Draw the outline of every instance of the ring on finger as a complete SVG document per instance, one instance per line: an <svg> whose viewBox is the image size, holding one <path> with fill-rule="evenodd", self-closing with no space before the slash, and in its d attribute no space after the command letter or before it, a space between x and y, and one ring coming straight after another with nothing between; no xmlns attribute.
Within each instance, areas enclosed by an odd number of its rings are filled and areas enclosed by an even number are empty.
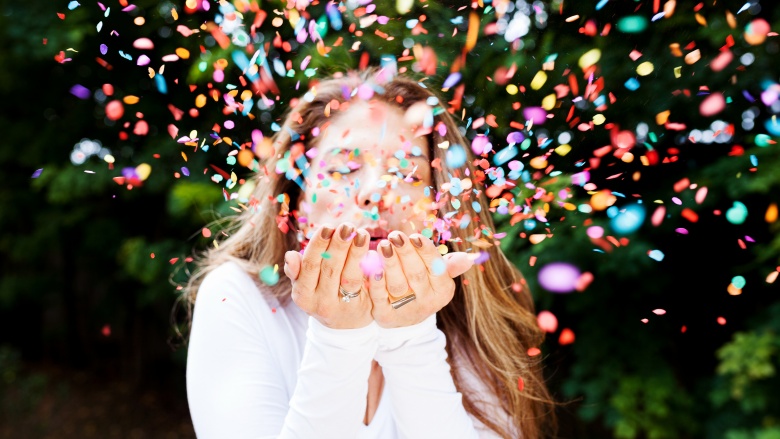
<svg viewBox="0 0 780 439"><path fill-rule="evenodd" d="M342 296L341 300L346 303L350 302L351 299L357 298L360 294L362 290L362 287L358 290L354 292L349 292L344 289L343 286L339 285L339 292Z"/></svg>
<svg viewBox="0 0 780 439"><path fill-rule="evenodd" d="M395 301L391 302L391 306L395 309L397 309L412 301L416 299L416 296L413 292L412 294L402 297L402 298Z"/></svg>

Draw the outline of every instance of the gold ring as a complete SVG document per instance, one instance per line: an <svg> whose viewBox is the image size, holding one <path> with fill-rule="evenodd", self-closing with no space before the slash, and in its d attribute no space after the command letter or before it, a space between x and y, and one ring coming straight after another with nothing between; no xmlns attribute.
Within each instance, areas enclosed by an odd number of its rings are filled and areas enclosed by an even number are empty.
<svg viewBox="0 0 780 439"><path fill-rule="evenodd" d="M415 294L411 294L393 302L391 302L391 306L395 309L397 309L410 302L416 299L416 295Z"/></svg>

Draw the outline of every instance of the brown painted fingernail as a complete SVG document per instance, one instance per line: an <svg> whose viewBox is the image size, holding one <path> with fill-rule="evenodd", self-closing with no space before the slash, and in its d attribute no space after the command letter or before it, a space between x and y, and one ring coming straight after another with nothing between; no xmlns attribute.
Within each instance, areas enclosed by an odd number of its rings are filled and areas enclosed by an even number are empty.
<svg viewBox="0 0 780 439"><path fill-rule="evenodd" d="M322 229L321 236L324 239L330 239L332 236L334 232L334 229L329 227L325 227Z"/></svg>
<svg viewBox="0 0 780 439"><path fill-rule="evenodd" d="M379 281L382 280L383 276L383 272L381 271L376 273L375 273L374 277L375 281Z"/></svg>
<svg viewBox="0 0 780 439"><path fill-rule="evenodd" d="M350 236L353 232L354 231L354 227L350 226L342 226L340 232L340 236L343 241L347 241Z"/></svg>
<svg viewBox="0 0 780 439"><path fill-rule="evenodd" d="M410 237L410 240L413 245L417 248L421 248L423 245L421 238L418 236L412 236L414 237Z"/></svg>
<svg viewBox="0 0 780 439"><path fill-rule="evenodd" d="M382 245L380 247L384 257L389 258L393 256L393 250L392 248L387 241L383 241Z"/></svg>
<svg viewBox="0 0 780 439"><path fill-rule="evenodd" d="M394 235L394 236L387 238L397 247L401 247L404 245L404 241L401 235Z"/></svg>
<svg viewBox="0 0 780 439"><path fill-rule="evenodd" d="M358 247L362 247L365 245L366 241L366 235L363 233L357 233L356 237L355 238L355 245Z"/></svg>

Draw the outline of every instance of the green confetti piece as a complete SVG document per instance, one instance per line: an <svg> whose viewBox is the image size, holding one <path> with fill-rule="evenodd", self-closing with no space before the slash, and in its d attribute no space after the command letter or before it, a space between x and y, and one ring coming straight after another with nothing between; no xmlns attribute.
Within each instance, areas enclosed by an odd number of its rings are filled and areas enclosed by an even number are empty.
<svg viewBox="0 0 780 439"><path fill-rule="evenodd" d="M277 284L279 280L279 272L272 266L267 266L260 270L259 275L260 280L266 285L273 286Z"/></svg>
<svg viewBox="0 0 780 439"><path fill-rule="evenodd" d="M331 255L327 252L323 252L321 255L322 258L327 260L331 258Z"/></svg>

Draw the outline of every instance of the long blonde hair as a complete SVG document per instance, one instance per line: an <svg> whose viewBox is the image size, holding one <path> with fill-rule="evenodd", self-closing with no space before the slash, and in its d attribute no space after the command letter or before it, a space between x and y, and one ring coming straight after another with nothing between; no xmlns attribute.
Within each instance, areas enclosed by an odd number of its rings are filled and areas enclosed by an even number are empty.
<svg viewBox="0 0 780 439"><path fill-rule="evenodd" d="M487 198L481 194L473 198L482 206L479 212L472 208L470 202L465 202L451 220L449 247L455 251L466 251L478 239L490 258L456 279L457 289L453 300L436 314L438 325L449 341L446 347L451 366L454 353L474 367L474 373L497 397L515 424L510 426L488 416L474 403L481 398L459 385L465 381L457 367L451 367L454 382L463 395L464 409L506 439L512 437L512 431L519 431L524 438L553 437L557 432L555 404L547 390L541 371L541 355L529 356L527 350L541 345L545 335L538 326L531 295L520 272L491 241L485 241L483 230L494 231ZM323 126L332 115L325 108L334 101L344 103L350 99L351 91L366 83L382 91L371 98L406 110L414 104L436 96L433 92L411 79L399 75L377 84L377 75L384 72L371 69L359 73L353 72L321 81L303 99L299 99L286 116L284 124L273 139L273 154L254 178L256 186L248 208L238 215L228 218L223 229L226 238L216 247L205 251L196 261L196 267L181 295L190 323L197 290L203 278L216 267L228 261L236 262L255 278L263 267L282 264L285 251L301 248L295 233L296 224L291 209L298 205L301 189L295 180L275 173L277 160L295 160L287 153L293 150L298 154L312 146L311 137L312 129ZM473 156L451 115L443 111L434 117L434 125L443 124L447 131L443 136L437 128L427 135L432 157L441 163L433 170L433 187L438 188L453 176L464 179L466 168L473 181L482 171L475 168ZM463 146L468 158L463 168L448 168L445 149L436 146L444 143ZM260 290L286 305L290 299L290 281L284 276L272 287L262 284ZM451 203L442 203L438 218L444 218ZM285 223L293 229L287 233L280 231L279 223ZM470 226L463 228L458 225L461 220L470 222ZM524 390L517 388L520 378L524 384Z"/></svg>

